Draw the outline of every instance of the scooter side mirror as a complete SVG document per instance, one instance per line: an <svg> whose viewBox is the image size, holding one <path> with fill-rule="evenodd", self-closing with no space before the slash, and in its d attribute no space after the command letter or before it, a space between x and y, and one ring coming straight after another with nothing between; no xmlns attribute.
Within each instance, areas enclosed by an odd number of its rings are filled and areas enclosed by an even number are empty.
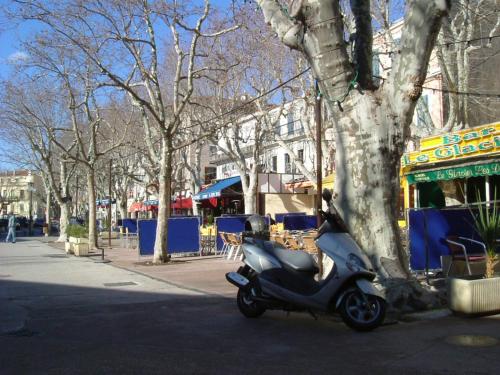
<svg viewBox="0 0 500 375"><path fill-rule="evenodd" d="M325 200L329 204L332 199L332 194L330 190L326 188L324 190L323 188L322 196L323 200Z"/></svg>

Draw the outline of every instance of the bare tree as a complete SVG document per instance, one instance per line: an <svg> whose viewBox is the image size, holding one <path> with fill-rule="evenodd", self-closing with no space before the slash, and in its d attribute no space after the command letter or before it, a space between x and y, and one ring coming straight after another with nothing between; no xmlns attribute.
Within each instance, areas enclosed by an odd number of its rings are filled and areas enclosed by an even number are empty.
<svg viewBox="0 0 500 375"><path fill-rule="evenodd" d="M460 95L453 92L471 93L476 92L494 92L495 83L489 79L493 70L497 69L498 58L495 60L500 48L499 40L491 38L496 36L500 30L500 17L497 0L456 0L454 4L453 12L446 18L438 38L437 54L445 85L452 92L448 94L448 116L444 130L448 131L454 127L468 127L481 124L477 119L488 119L492 121L498 117L498 105L493 105L486 98L472 95ZM490 64L490 70L485 68ZM488 75L486 79L481 76ZM477 114L482 112L482 116Z"/></svg>
<svg viewBox="0 0 500 375"><path fill-rule="evenodd" d="M257 0L265 18L284 44L303 53L311 67L329 111L338 118L335 128L336 154L336 172L335 189L338 194L335 202L352 235L372 259L379 275L385 278L407 278L407 258L401 245L396 217L399 188L399 165L417 99L421 94L430 55L439 31L442 18L447 15L450 5L447 1L414 0L408 3L401 41L401 51L395 60L390 78L379 86L375 84L372 75L372 41L373 35L369 2L352 0L350 4L356 27L352 60L349 56L344 38L344 24L338 0L296 0L292 2L289 13L285 13L277 0Z"/></svg>
<svg viewBox="0 0 500 375"><path fill-rule="evenodd" d="M63 102L57 91L46 82L34 81L24 82L17 80L5 84L3 88L2 111L2 116L8 128L4 137L16 145L18 162L22 161L26 165L30 165L41 173L46 190L47 214L47 222L50 228L50 215L51 197L53 196L60 207L61 213L59 221L60 229L59 242L66 241L66 230L69 220L69 182L76 166L75 164L68 164L67 156L56 147L53 141L56 137L63 144L70 129L64 127L67 119ZM68 150L72 152L72 146Z"/></svg>
<svg viewBox="0 0 500 375"><path fill-rule="evenodd" d="M203 65L203 60L197 51L199 40L205 38L216 38L231 29L206 33L203 27L207 21L211 9L207 0L201 9L187 4L157 2L144 0L123 2L94 0L85 2L74 0L58 6L49 1L34 1L18 1L24 5L24 17L40 21L61 35L85 54L90 62L107 78L110 84L126 92L141 111L148 144L149 157L158 167L158 190L159 202L158 221L154 251L154 262L163 262L168 260L167 251L167 235L171 198L171 182L173 166L173 155L176 149L184 145L173 145L177 131L181 124L181 115L185 109L193 92L195 79L211 67ZM160 76L158 67L159 57L158 33L163 33L168 29L171 37L169 42L175 58L175 69L166 77ZM168 95L162 89L162 83L166 80L171 82ZM122 64L116 64L118 55ZM182 41L189 39L187 43Z"/></svg>

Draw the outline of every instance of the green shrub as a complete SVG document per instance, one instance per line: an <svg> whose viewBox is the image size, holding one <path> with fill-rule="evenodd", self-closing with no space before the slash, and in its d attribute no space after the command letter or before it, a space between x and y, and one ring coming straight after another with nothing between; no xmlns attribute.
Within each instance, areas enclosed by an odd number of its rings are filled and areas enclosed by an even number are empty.
<svg viewBox="0 0 500 375"><path fill-rule="evenodd" d="M214 216L212 214L208 214L210 215L207 215L207 224L209 225L213 225L214 221Z"/></svg>
<svg viewBox="0 0 500 375"><path fill-rule="evenodd" d="M71 224L67 226L66 233L69 237L86 238L88 238L88 228L85 227L80 225L75 224Z"/></svg>

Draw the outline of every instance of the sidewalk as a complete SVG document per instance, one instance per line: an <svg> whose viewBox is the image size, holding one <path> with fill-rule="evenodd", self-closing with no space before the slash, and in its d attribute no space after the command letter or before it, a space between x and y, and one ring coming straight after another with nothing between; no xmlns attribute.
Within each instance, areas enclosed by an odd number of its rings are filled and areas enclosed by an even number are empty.
<svg viewBox="0 0 500 375"><path fill-rule="evenodd" d="M128 248L122 248L120 240L113 240L111 250L107 246L107 240L103 241L101 239L100 246L105 245L105 259L109 260L111 266L129 270L136 273L169 283L182 288L229 298L235 298L237 289L226 281L225 277L225 273L236 270L242 264L239 260L235 261L222 259L221 257L213 256L173 257L169 263L154 266L151 262L153 257L143 257L139 258L137 249ZM64 243L60 243L52 242L57 238L41 238L40 240L47 243L51 246L64 251ZM91 258L100 259L101 252L97 250L91 253Z"/></svg>

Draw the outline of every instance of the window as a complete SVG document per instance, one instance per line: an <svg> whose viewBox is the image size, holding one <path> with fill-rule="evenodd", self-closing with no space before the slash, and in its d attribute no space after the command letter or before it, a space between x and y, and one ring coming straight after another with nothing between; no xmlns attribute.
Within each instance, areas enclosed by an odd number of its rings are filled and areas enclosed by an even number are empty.
<svg viewBox="0 0 500 375"><path fill-rule="evenodd" d="M290 113L290 111L287 115L287 135L289 135L289 136L294 134L294 122L293 113Z"/></svg>
<svg viewBox="0 0 500 375"><path fill-rule="evenodd" d="M380 60L379 56L376 51L374 55L373 54L372 65L372 73L374 77L373 79L375 84L379 85L380 83L380 78L376 78L380 76Z"/></svg>
<svg viewBox="0 0 500 375"><path fill-rule="evenodd" d="M284 156L285 166L285 173L292 173L292 169L290 159L290 155L287 153L286 152Z"/></svg>
<svg viewBox="0 0 500 375"><path fill-rule="evenodd" d="M302 134L304 133L304 129L303 125L302 120L297 120L296 123L298 124L296 129L296 133L301 135Z"/></svg>
<svg viewBox="0 0 500 375"><path fill-rule="evenodd" d="M304 161L304 151L305 150L302 149L298 150L297 157L298 160L303 163Z"/></svg>
<svg viewBox="0 0 500 375"><path fill-rule="evenodd" d="M24 190L20 190L19 194L19 198L22 199L26 198L25 197Z"/></svg>
<svg viewBox="0 0 500 375"><path fill-rule="evenodd" d="M418 100L416 108L417 118L417 126L423 126L428 124L427 118L429 117L429 100L428 95L421 95L421 96Z"/></svg>
<svg viewBox="0 0 500 375"><path fill-rule="evenodd" d="M274 130L275 135L279 135L277 136L281 135L281 126L279 122L275 125Z"/></svg>
<svg viewBox="0 0 500 375"><path fill-rule="evenodd" d="M216 168L214 167L205 167L205 184L209 184L212 180L216 178Z"/></svg>
<svg viewBox="0 0 500 375"><path fill-rule="evenodd" d="M209 153L211 157L215 157L217 154L217 146L215 145L210 145L209 148Z"/></svg>
<svg viewBox="0 0 500 375"><path fill-rule="evenodd" d="M277 160L278 160L277 156L273 156L272 159L272 172L277 172Z"/></svg>
<svg viewBox="0 0 500 375"><path fill-rule="evenodd" d="M24 205L25 204L21 203L20 202L19 207L20 212L24 212Z"/></svg>

